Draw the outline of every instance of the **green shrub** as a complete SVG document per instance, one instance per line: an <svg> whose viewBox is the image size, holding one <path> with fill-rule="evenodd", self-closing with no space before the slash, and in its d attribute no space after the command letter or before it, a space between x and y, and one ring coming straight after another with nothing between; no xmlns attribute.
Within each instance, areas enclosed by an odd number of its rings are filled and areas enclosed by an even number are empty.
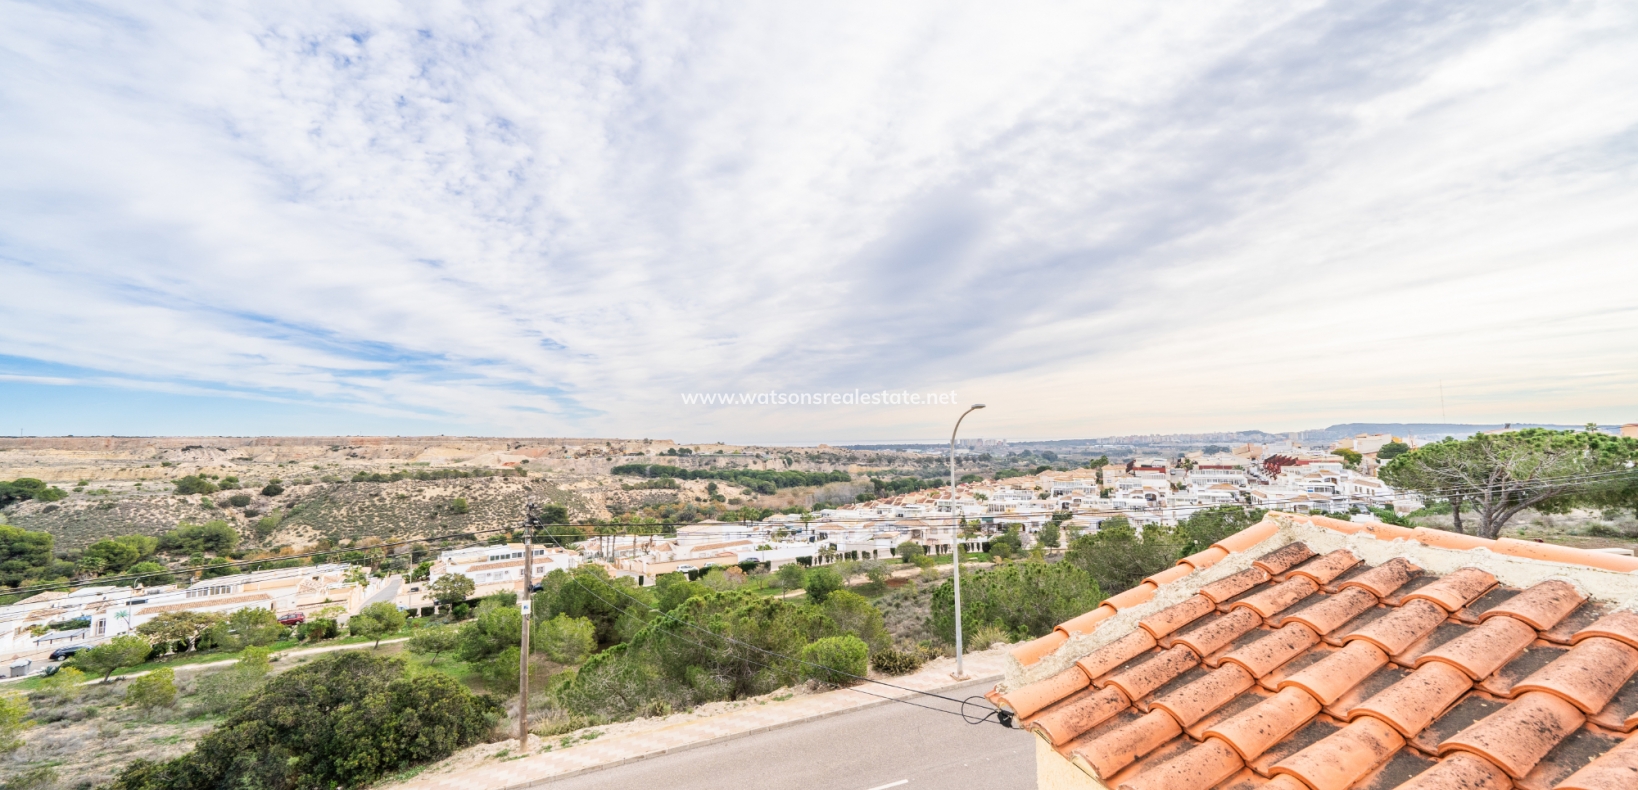
<svg viewBox="0 0 1638 790"><path fill-rule="evenodd" d="M531 633L531 651L542 653L555 662L568 665L580 664L596 650L595 627L589 619L569 617L560 613L555 618L536 623Z"/></svg>
<svg viewBox="0 0 1638 790"><path fill-rule="evenodd" d="M321 618L307 621L298 626L296 633L298 640L310 642L317 642L327 639L334 638L339 635L339 627L336 620L328 618Z"/></svg>
<svg viewBox="0 0 1638 790"><path fill-rule="evenodd" d="M247 647L270 645L288 636L291 628L279 623L276 615L269 609L253 608L238 610L229 615L227 620L210 628L206 637L212 645L234 651L242 650Z"/></svg>
<svg viewBox="0 0 1638 790"><path fill-rule="evenodd" d="M249 495L243 494L235 494L228 499L229 506L240 508L246 507L251 504L252 499Z"/></svg>
<svg viewBox="0 0 1638 790"><path fill-rule="evenodd" d="M857 637L850 634L820 639L804 647L800 656L805 663L803 671L805 676L821 682L837 685L844 685L855 682L867 672L868 646Z"/></svg>
<svg viewBox="0 0 1638 790"><path fill-rule="evenodd" d="M285 490L283 486L276 482L272 482L264 486L260 492L262 496L271 497L275 497L281 495Z"/></svg>
<svg viewBox="0 0 1638 790"><path fill-rule="evenodd" d="M181 495L204 494L214 493L219 490L217 486L209 480L203 477L195 475L190 475L179 478L174 481L175 493Z"/></svg>
<svg viewBox="0 0 1638 790"><path fill-rule="evenodd" d="M402 629L407 619L405 614L395 604L383 601L366 606L349 620L349 630L352 635L373 638L377 648L382 637L394 633Z"/></svg>
<svg viewBox="0 0 1638 790"><path fill-rule="evenodd" d="M520 650L519 645L513 645L476 664L476 670L488 689L509 697L519 686Z"/></svg>
<svg viewBox="0 0 1638 790"><path fill-rule="evenodd" d="M2 694L0 698L0 752L14 751L24 745L20 734L33 724L29 719L30 708L26 699L21 694Z"/></svg>
<svg viewBox="0 0 1638 790"><path fill-rule="evenodd" d="M843 578L835 569L828 567L818 567L808 571L803 582L803 587L810 601L814 603L822 603L831 593L841 589L844 585Z"/></svg>
<svg viewBox="0 0 1638 790"><path fill-rule="evenodd" d="M176 691L174 680L174 670L168 666L150 672L131 681L127 688L125 698L127 703L146 709L169 707L175 703Z"/></svg>
<svg viewBox="0 0 1638 790"><path fill-rule="evenodd" d="M870 661L871 666L879 672L888 675L902 675L910 673L920 668L924 661L922 655L916 651L900 651L892 648L879 651L872 655Z"/></svg>
<svg viewBox="0 0 1638 790"><path fill-rule="evenodd" d="M1096 608L1105 599L1100 587L1084 570L1067 561L1056 563L1032 561L1008 564L975 573L962 581L963 626L966 634L973 635L986 625L994 625L1015 638L1040 636L1052 631L1057 624ZM945 643L954 643L953 585L949 579L932 593L930 626L934 634Z"/></svg>
<svg viewBox="0 0 1638 790"><path fill-rule="evenodd" d="M126 768L110 786L111 790L184 790L361 787L396 772L451 755L457 749L482 741L501 709L497 702L474 695L449 676L434 672L406 676L402 662L363 651L349 651L323 657L275 677L235 707L226 720L202 738L191 753L159 764L138 759Z"/></svg>

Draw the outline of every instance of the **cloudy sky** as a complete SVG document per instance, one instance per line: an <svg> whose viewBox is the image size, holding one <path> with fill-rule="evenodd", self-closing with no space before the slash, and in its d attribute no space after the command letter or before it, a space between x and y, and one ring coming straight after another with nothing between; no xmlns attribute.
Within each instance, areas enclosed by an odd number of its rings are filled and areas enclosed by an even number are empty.
<svg viewBox="0 0 1638 790"><path fill-rule="evenodd" d="M963 434L1007 438L1081 437L1140 431L1293 430L1349 421L1638 421L1638 11L1633 2L1429 2L695 3L0 3L0 434L485 434L778 442L937 439L959 406L703 406L683 403L686 393L943 392L989 404Z"/></svg>

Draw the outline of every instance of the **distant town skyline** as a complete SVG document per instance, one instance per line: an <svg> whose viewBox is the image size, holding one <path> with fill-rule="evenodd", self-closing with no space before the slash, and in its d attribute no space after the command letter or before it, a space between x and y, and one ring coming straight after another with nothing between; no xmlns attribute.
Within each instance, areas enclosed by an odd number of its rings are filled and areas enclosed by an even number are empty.
<svg viewBox="0 0 1638 790"><path fill-rule="evenodd" d="M1629 3L1280 3L901 5L565 8L315 6L185 7L7 4L0 59L0 434L611 436L775 444L939 440L967 402L987 402L962 435L1027 438L1222 431L1242 426L1280 433L1344 422L1617 424L1638 421L1638 211L1638 91L1638 8ZM956 404L691 402L695 393L846 393L950 393Z"/></svg>

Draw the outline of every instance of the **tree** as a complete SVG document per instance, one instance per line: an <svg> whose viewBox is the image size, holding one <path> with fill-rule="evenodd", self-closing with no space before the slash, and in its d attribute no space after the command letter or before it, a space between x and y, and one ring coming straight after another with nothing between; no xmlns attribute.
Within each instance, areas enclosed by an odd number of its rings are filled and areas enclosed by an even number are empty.
<svg viewBox="0 0 1638 790"><path fill-rule="evenodd" d="M522 615L520 609L515 606L501 606L487 603L481 606L475 619L461 628L458 650L461 659L469 663L477 663L501 653L509 646L518 646L521 642Z"/></svg>
<svg viewBox="0 0 1638 790"><path fill-rule="evenodd" d="M69 700L78 696L83 690L83 685L86 673L72 666L65 665L60 667L56 672L43 678L39 682L39 689L49 696L62 700Z"/></svg>
<svg viewBox="0 0 1638 790"><path fill-rule="evenodd" d="M45 575L54 563L52 551L54 542L53 536L45 532L36 532L0 523L0 584L16 586L25 579L35 579ZM67 565L67 572L72 574L72 565Z"/></svg>
<svg viewBox="0 0 1638 790"><path fill-rule="evenodd" d="M1088 573L1102 590L1112 594L1124 591L1136 585L1144 578L1171 567L1178 557L1178 542L1171 530L1160 524L1147 525L1139 534L1125 517L1117 516L1104 520L1097 533L1081 535L1072 542L1063 561Z"/></svg>
<svg viewBox="0 0 1638 790"><path fill-rule="evenodd" d="M793 590L802 588L808 571L801 564L793 562L782 566L774 573L774 581L780 587L787 590Z"/></svg>
<svg viewBox="0 0 1638 790"><path fill-rule="evenodd" d="M896 555L906 564L915 564L918 557L925 556L925 548L919 544L907 541L898 545L895 551Z"/></svg>
<svg viewBox="0 0 1638 790"><path fill-rule="evenodd" d="M127 689L125 698L128 703L147 709L171 706L175 702L176 694L173 669L168 666L152 671L133 680Z"/></svg>
<svg viewBox="0 0 1638 790"><path fill-rule="evenodd" d="M990 555L995 558L1004 559L1016 556L1022 552L1022 542L1018 525L1009 525L1005 533L991 540L989 550Z"/></svg>
<svg viewBox="0 0 1638 790"><path fill-rule="evenodd" d="M864 642L852 634L822 638L802 648L801 658L805 663L803 669L805 676L826 683L837 685L846 685L858 682L868 669L868 648Z"/></svg>
<svg viewBox="0 0 1638 790"><path fill-rule="evenodd" d="M891 647L892 639L886 629L882 612L875 608L866 597L845 590L831 592L822 605L822 609L840 631L857 636L868 646L872 654Z"/></svg>
<svg viewBox="0 0 1638 790"><path fill-rule="evenodd" d="M23 745L22 732L32 726L33 722L29 719L30 708L25 697L20 694L0 694L0 752L14 751Z"/></svg>
<svg viewBox="0 0 1638 790"><path fill-rule="evenodd" d="M596 650L595 625L587 618L572 618L562 613L553 618L536 623L531 634L532 651L544 654L558 664L573 665L581 663Z"/></svg>
<svg viewBox="0 0 1638 790"><path fill-rule="evenodd" d="M1259 523L1267 511L1262 509L1248 509L1240 506L1228 505L1197 511L1178 523L1175 533L1181 544L1178 552L1180 556L1187 556L1206 550L1213 544L1227 537Z"/></svg>
<svg viewBox="0 0 1638 790"><path fill-rule="evenodd" d="M436 626L420 629L412 636L407 645L407 649L413 653L432 656L431 664L435 665L439 655L455 650L459 645L460 631L452 626Z"/></svg>
<svg viewBox="0 0 1638 790"><path fill-rule="evenodd" d="M197 475L190 475L178 478L174 481L175 493L179 495L206 494L214 493L220 489L208 479Z"/></svg>
<svg viewBox="0 0 1638 790"><path fill-rule="evenodd" d="M1362 454L1354 450L1347 448L1338 448L1331 451L1333 455L1339 456L1343 459L1345 467L1349 469L1356 469L1363 458Z"/></svg>
<svg viewBox="0 0 1638 790"><path fill-rule="evenodd" d="M127 569L128 574L138 577L130 581L132 585L147 587L174 583L174 575L158 562L150 561L138 562Z"/></svg>
<svg viewBox="0 0 1638 790"><path fill-rule="evenodd" d="M393 603L383 601L367 605L349 620L349 630L352 635L373 638L375 642L374 648L378 648L382 637L396 632L403 628L407 616Z"/></svg>
<svg viewBox="0 0 1638 790"><path fill-rule="evenodd" d="M289 635L291 628L279 623L276 615L268 609L248 608L232 612L226 620L211 627L207 633L210 644L236 651L249 647L270 645Z"/></svg>
<svg viewBox="0 0 1638 790"><path fill-rule="evenodd" d="M560 614L587 618L596 626L598 645L611 645L628 638L643 627L655 602L653 588L638 588L632 578L611 579L601 565L584 565L569 571L553 571L543 578L540 592L534 596L534 618L548 619Z"/></svg>
<svg viewBox="0 0 1638 790"><path fill-rule="evenodd" d="M843 588L844 584L842 577L837 571L829 567L818 567L808 571L805 576L803 586L809 600L816 604L822 604L830 594Z"/></svg>
<svg viewBox="0 0 1638 790"><path fill-rule="evenodd" d="M100 540L85 549L83 557L101 559L103 571L110 573L119 573L152 556L158 543L156 538L139 535L127 535L116 538Z"/></svg>
<svg viewBox="0 0 1638 790"><path fill-rule="evenodd" d="M964 632L971 634L987 626L998 628L1015 638L1035 637L1051 632L1057 624L1096 608L1105 598L1103 591L1090 575L1067 559L1056 563L1032 561L1006 564L975 573L963 580L962 603ZM954 642L954 599L952 582L947 580L932 594L930 624L935 635L949 644Z"/></svg>
<svg viewBox="0 0 1638 790"><path fill-rule="evenodd" d="M1410 451L1409 445L1405 443L1396 441L1391 441L1381 446L1377 452L1377 459L1381 462L1387 462Z"/></svg>
<svg viewBox="0 0 1638 790"><path fill-rule="evenodd" d="M115 637L107 643L76 654L73 658L73 663L78 667L90 673L103 673L103 683L107 682L114 671L123 668L136 666L144 663L152 650L152 646L147 640L137 636L128 634Z"/></svg>
<svg viewBox="0 0 1638 790"><path fill-rule="evenodd" d="M442 576L431 585L434 600L440 605L451 606L466 601L475 591L476 586L472 579L462 574L450 573Z"/></svg>
<svg viewBox="0 0 1638 790"><path fill-rule="evenodd" d="M158 550L175 555L210 553L223 554L233 550L238 544L239 536L236 530L224 520L214 520L202 525L184 523L159 538Z"/></svg>
<svg viewBox="0 0 1638 790"><path fill-rule="evenodd" d="M1061 539L1059 521L1053 520L1043 525L1038 535L1040 545L1050 548L1058 548Z"/></svg>
<svg viewBox="0 0 1638 790"><path fill-rule="evenodd" d="M457 749L482 741L500 711L499 703L473 694L452 678L437 671L407 675L402 661L361 651L349 651L326 656L273 677L243 701L188 754L159 764L139 759L124 769L110 786L111 790L207 790L226 787L252 789L351 787L368 786L386 775L449 756Z"/></svg>
<svg viewBox="0 0 1638 790"><path fill-rule="evenodd" d="M1631 491L1638 476L1626 465L1638 457L1638 440L1591 431L1557 431L1535 428L1496 434L1477 434L1463 441L1449 438L1397 456L1382 469L1382 478L1394 487L1416 491L1431 499L1443 499L1451 502L1455 529L1464 532L1462 510L1470 506L1478 517L1475 535L1495 539L1508 520L1529 507L1544 512L1563 512L1582 503L1606 503Z"/></svg>
<svg viewBox="0 0 1638 790"><path fill-rule="evenodd" d="M226 621L221 614L187 611L162 613L150 621L138 626L135 632L157 643L184 643L188 650L195 649L200 636L213 626Z"/></svg>
<svg viewBox="0 0 1638 790"><path fill-rule="evenodd" d="M432 564L431 560L421 562L415 566L409 575L408 580L411 582L419 582L429 580Z"/></svg>
<svg viewBox="0 0 1638 790"><path fill-rule="evenodd" d="M31 478L21 478L8 482L0 481L0 508L18 501L33 500L47 502L58 501L67 497L67 493L60 488L51 486L40 480Z"/></svg>

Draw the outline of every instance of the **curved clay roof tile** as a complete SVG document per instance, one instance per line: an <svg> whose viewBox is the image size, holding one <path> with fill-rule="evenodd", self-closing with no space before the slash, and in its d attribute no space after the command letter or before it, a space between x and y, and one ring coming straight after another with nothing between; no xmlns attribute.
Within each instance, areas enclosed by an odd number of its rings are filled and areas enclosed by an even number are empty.
<svg viewBox="0 0 1638 790"><path fill-rule="evenodd" d="M1348 788L1387 760L1405 744L1405 738L1382 721L1366 716L1275 764L1271 772L1277 775L1286 774L1296 776L1313 788Z"/></svg>
<svg viewBox="0 0 1638 790"><path fill-rule="evenodd" d="M1120 784L1118 790L1208 790L1234 775L1244 767L1244 763L1232 748L1219 739L1209 739L1166 762L1144 771L1129 781Z"/></svg>
<svg viewBox="0 0 1638 790"><path fill-rule="evenodd" d="M1077 746L1071 751L1072 759L1099 779L1107 779L1139 758L1153 751L1182 733L1181 728L1169 714L1157 710L1149 713L1088 743Z"/></svg>
<svg viewBox="0 0 1638 790"><path fill-rule="evenodd" d="M1513 783L1501 769L1487 760L1473 754L1457 753L1443 759L1408 782L1399 786L1396 790L1511 790ZM1566 784L1558 788L1567 788Z"/></svg>
<svg viewBox="0 0 1638 790"><path fill-rule="evenodd" d="M1211 599L1201 595L1196 595L1184 601L1162 610L1139 621L1138 626L1158 639L1170 634L1215 610L1215 604Z"/></svg>
<svg viewBox="0 0 1638 790"><path fill-rule="evenodd" d="M1638 738L1629 738L1622 743L1579 770L1555 786L1555 790L1630 790L1638 776Z"/></svg>
<svg viewBox="0 0 1638 790"><path fill-rule="evenodd" d="M1134 629L1132 632L1103 646L1077 661L1075 666L1089 678L1094 681L1130 660L1155 647L1157 643L1153 636L1140 629Z"/></svg>
<svg viewBox="0 0 1638 790"><path fill-rule="evenodd" d="M1548 630L1586 601L1587 597L1569 583L1561 580L1549 580L1535 585L1485 612L1480 619L1487 619L1498 616L1510 616L1525 623L1538 630Z"/></svg>
<svg viewBox="0 0 1638 790"><path fill-rule="evenodd" d="M1272 576L1281 574L1316 555L1314 551L1303 542L1294 542L1267 554L1253 561L1252 565L1265 571Z"/></svg>
<svg viewBox="0 0 1638 790"><path fill-rule="evenodd" d="M1450 612L1454 612L1482 595L1498 582L1495 576L1481 569L1469 567L1463 568L1419 589L1405 597L1404 601L1417 600L1427 600Z"/></svg>
<svg viewBox="0 0 1638 790"><path fill-rule="evenodd" d="M1459 670L1440 662L1432 662L1353 708L1349 713L1350 720L1366 714L1374 716L1388 723L1406 737L1414 737L1436 719L1472 687L1472 680Z"/></svg>
<svg viewBox="0 0 1638 790"><path fill-rule="evenodd" d="M1375 646L1363 641L1354 641L1314 664L1281 681L1280 688L1294 687L1301 688L1323 704L1329 705L1389 661L1387 654Z"/></svg>
<svg viewBox="0 0 1638 790"><path fill-rule="evenodd" d="M1461 670L1476 681L1486 677L1513 659L1536 638L1536 632L1526 624L1509 617L1497 617L1486 621L1469 632L1426 653L1416 659L1415 666L1420 668L1430 661L1443 661Z"/></svg>
<svg viewBox="0 0 1638 790"><path fill-rule="evenodd" d="M1254 679L1244 668L1234 665L1225 665L1151 703L1151 708L1162 710L1170 714L1185 728L1191 726L1253 686Z"/></svg>
<svg viewBox="0 0 1638 790"><path fill-rule="evenodd" d="M1245 761L1255 760L1274 745L1312 720L1321 710L1321 703L1300 688L1293 687L1284 689L1247 710L1209 728L1203 733L1204 737L1218 737L1235 749Z"/></svg>
<svg viewBox="0 0 1638 790"><path fill-rule="evenodd" d="M1131 700L1138 700L1186 672L1199 664L1199 656L1187 647L1179 645L1164 651L1130 669L1109 677L1105 685L1118 688Z"/></svg>
<svg viewBox="0 0 1638 790"><path fill-rule="evenodd" d="M1339 549L1311 560L1289 571L1288 577L1304 576L1311 579L1319 585L1327 584L1360 562L1359 558L1347 549Z"/></svg>
<svg viewBox="0 0 1638 790"><path fill-rule="evenodd" d="M1199 589L1198 593L1207 597L1219 604L1243 593L1258 585L1270 580L1271 575L1260 568L1248 568L1241 571L1205 585Z"/></svg>
<svg viewBox="0 0 1638 790"><path fill-rule="evenodd" d="M1530 692L1522 695L1504 708L1468 727L1440 744L1437 751L1443 756L1455 751L1471 752L1493 763L1515 779L1521 779L1562 740L1583 724L1585 717L1573 705L1554 695L1538 692Z"/></svg>
<svg viewBox="0 0 1638 790"><path fill-rule="evenodd" d="M1413 644L1433 631L1446 618L1446 612L1436 605L1424 600L1417 600L1408 603L1373 621L1342 636L1344 643L1357 639L1372 643L1391 655L1397 655Z"/></svg>
<svg viewBox="0 0 1638 790"><path fill-rule="evenodd" d="M1638 649L1612 639L1592 638L1583 641L1511 688L1514 695L1528 691L1542 691L1559 696L1589 715L1599 713L1638 669Z"/></svg>
<svg viewBox="0 0 1638 790"><path fill-rule="evenodd" d="M1380 598L1387 596L1421 573L1421 569L1403 558L1394 558L1340 584L1341 588L1357 587L1365 590Z"/></svg>
<svg viewBox="0 0 1638 790"><path fill-rule="evenodd" d="M1299 577L1290 579L1232 604L1230 608L1246 608L1265 618L1275 615L1318 591L1320 585L1310 578Z"/></svg>
<svg viewBox="0 0 1638 790"><path fill-rule="evenodd" d="M1223 648L1238 638L1262 625L1262 620L1252 611L1245 609L1236 609L1207 623L1184 632L1174 637L1171 643L1189 647L1202 657L1210 655Z"/></svg>
<svg viewBox="0 0 1638 790"><path fill-rule="evenodd" d="M1572 644L1594 637L1602 637L1615 639L1638 649L1638 612L1622 610L1609 613L1581 631L1577 632L1572 638Z"/></svg>
<svg viewBox="0 0 1638 790"><path fill-rule="evenodd" d="M1250 644L1230 652L1221 659L1221 664L1234 664L1240 666L1259 679L1320 642L1319 636L1311 627L1294 622L1274 631Z"/></svg>
<svg viewBox="0 0 1638 790"><path fill-rule="evenodd" d="M1376 606L1378 601L1375 595L1363 589L1357 588L1348 588L1337 594L1330 596L1321 602L1286 617L1283 622L1296 622L1306 624L1320 634L1328 634L1360 614Z"/></svg>
<svg viewBox="0 0 1638 790"><path fill-rule="evenodd" d="M1026 718L1066 697L1087 687L1090 682L1086 674L1077 667L1073 667L1052 677L1006 692L1000 696L1001 704L1020 718Z"/></svg>
<svg viewBox="0 0 1638 790"><path fill-rule="evenodd" d="M1085 689L1044 710L1024 723L1026 727L1040 735L1055 746L1063 744L1109 719L1129 706L1129 701L1121 691L1112 687L1101 689Z"/></svg>

